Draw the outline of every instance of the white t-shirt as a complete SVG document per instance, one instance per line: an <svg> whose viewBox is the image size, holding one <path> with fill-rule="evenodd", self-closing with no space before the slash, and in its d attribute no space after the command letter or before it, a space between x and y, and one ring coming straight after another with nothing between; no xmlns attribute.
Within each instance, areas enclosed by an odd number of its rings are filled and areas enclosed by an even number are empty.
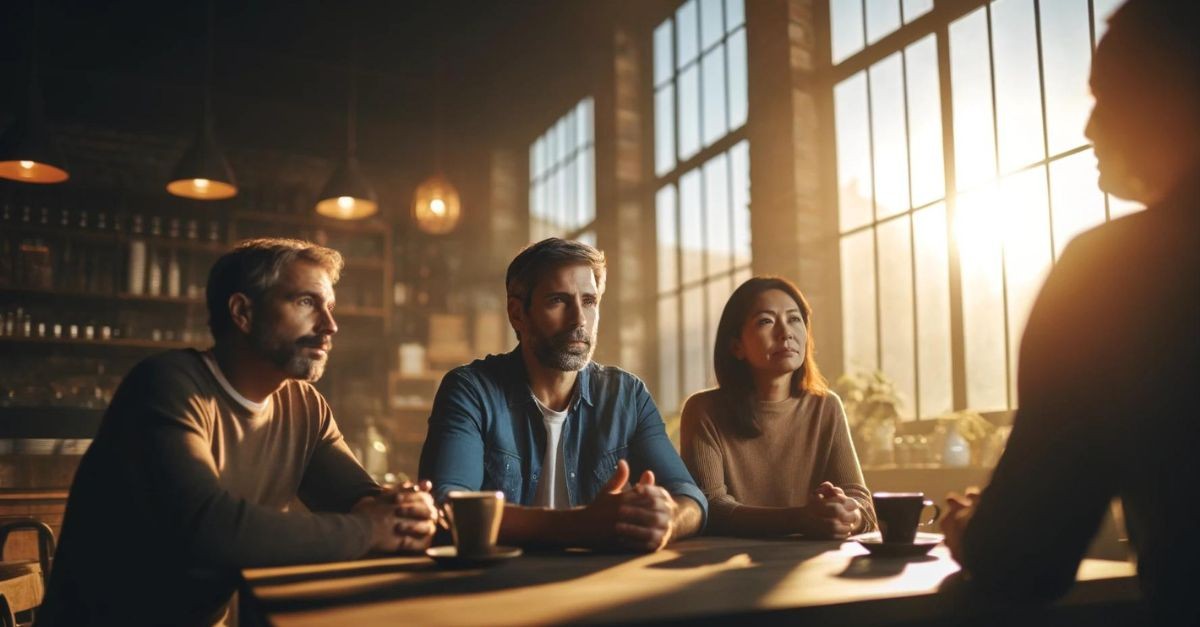
<svg viewBox="0 0 1200 627"><path fill-rule="evenodd" d="M563 427L571 408L575 404L576 396L572 396L566 410L559 412L546 407L536 396L530 393L542 415L546 431L546 446L542 467L542 475L538 483L534 505L538 507L546 507L554 509L568 508L571 504L567 493L565 464L563 458L561 436Z"/></svg>

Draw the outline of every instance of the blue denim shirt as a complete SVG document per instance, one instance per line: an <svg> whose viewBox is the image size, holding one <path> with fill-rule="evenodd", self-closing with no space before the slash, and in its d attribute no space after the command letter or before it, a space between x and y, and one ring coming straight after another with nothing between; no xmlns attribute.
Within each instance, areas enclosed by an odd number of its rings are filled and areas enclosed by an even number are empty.
<svg viewBox="0 0 1200 627"><path fill-rule="evenodd" d="M449 490L502 490L509 502L528 506L534 503L546 442L544 421L529 389L526 371L519 347L511 353L490 356L450 371L442 381L434 403L420 462L420 477L433 481L435 498L441 501ZM561 435L567 492L571 506L590 504L611 476L619 459L626 459L631 467L631 482L636 482L644 470L653 470L657 483L674 496L686 496L698 502L706 520L708 504L667 436L663 420L644 383L629 372L591 362L577 375L578 399L571 408Z"/></svg>

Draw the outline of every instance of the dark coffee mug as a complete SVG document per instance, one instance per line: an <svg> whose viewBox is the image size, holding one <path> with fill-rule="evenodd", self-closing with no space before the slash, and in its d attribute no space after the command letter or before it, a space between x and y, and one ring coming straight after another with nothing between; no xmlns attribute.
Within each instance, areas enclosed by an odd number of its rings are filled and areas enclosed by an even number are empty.
<svg viewBox="0 0 1200 627"><path fill-rule="evenodd" d="M888 543L912 543L915 538L918 526L934 523L940 515L940 508L920 492L891 493L886 491L873 494L874 507L883 542ZM919 518L924 507L933 507L934 512L932 517L922 522Z"/></svg>
<svg viewBox="0 0 1200 627"><path fill-rule="evenodd" d="M500 491L450 491L447 496L445 510L450 520L453 540L459 556L467 557L472 556L488 555L494 550L497 540L505 503L504 493Z"/></svg>

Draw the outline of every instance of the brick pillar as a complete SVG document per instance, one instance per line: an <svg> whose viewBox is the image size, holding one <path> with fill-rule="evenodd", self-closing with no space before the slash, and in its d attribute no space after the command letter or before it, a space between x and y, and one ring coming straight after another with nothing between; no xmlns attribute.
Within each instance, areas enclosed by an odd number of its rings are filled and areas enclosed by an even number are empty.
<svg viewBox="0 0 1200 627"><path fill-rule="evenodd" d="M825 372L840 372L841 360L837 220L836 209L822 184L833 167L821 157L829 153L824 143L832 140L831 130L821 128L821 119L828 119L829 98L816 70L828 56L827 44L818 25L824 17L818 11L821 0L754 0L746 2L749 70L749 127L751 171L751 227L755 274L778 274L794 280L813 305L818 355Z"/></svg>

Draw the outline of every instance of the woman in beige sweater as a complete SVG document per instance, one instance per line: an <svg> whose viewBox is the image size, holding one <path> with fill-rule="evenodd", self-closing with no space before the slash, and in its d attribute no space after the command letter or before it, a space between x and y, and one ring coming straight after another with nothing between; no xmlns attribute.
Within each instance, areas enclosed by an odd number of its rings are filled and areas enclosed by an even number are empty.
<svg viewBox="0 0 1200 627"><path fill-rule="evenodd" d="M719 322L714 349L714 365L719 388L696 393L686 401L682 413L681 434L683 459L711 505L707 533L743 536L799 534L822 538L840 538L875 528L875 516L850 435L842 402L828 387L815 362L811 326L811 308L794 283L779 277L754 277L737 288L728 300Z"/></svg>

